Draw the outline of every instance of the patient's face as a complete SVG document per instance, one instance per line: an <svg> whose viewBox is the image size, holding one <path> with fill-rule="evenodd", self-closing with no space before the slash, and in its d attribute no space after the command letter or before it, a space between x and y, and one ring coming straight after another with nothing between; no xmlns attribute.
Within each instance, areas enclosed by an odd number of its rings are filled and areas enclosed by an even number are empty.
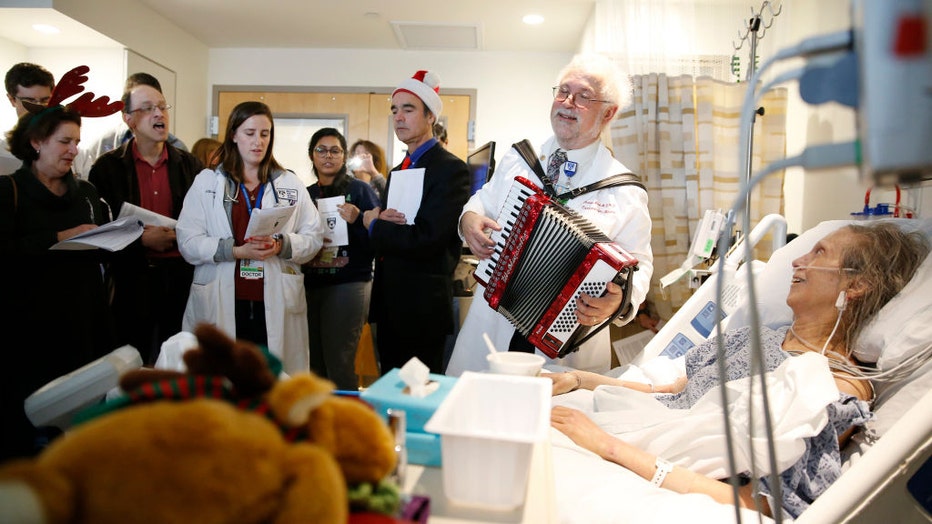
<svg viewBox="0 0 932 524"><path fill-rule="evenodd" d="M846 249L855 244L855 236L845 227L828 235L814 245L811 251L793 261L793 278L787 299L787 303L797 316L804 313L815 314L836 314L835 304L841 291L845 290L849 277L841 267L841 258Z"/></svg>

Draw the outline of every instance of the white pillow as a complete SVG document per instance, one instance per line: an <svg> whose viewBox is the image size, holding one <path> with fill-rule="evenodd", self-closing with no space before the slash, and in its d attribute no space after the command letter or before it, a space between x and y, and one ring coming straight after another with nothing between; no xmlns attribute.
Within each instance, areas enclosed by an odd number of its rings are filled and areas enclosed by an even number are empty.
<svg viewBox="0 0 932 524"><path fill-rule="evenodd" d="M863 361L877 363L877 368L883 370L891 368L932 343L932 272L932 257L928 257L921 265L913 279L892 299L886 304L863 330L854 349L854 354ZM932 239L932 220L900 220L896 222L906 229L921 230L928 238Z"/></svg>

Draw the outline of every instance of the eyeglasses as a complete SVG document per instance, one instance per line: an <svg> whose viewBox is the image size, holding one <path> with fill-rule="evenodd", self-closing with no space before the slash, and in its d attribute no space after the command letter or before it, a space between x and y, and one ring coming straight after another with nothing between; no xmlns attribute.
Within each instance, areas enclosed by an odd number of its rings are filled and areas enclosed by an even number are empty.
<svg viewBox="0 0 932 524"><path fill-rule="evenodd" d="M583 92L571 93L565 86L556 86L552 88L553 90L554 101L563 102L572 97L573 101L578 108L588 108L593 102L606 103L612 103L611 101L605 100L595 99L593 93Z"/></svg>
<svg viewBox="0 0 932 524"><path fill-rule="evenodd" d="M144 106L128 111L128 113L135 113L137 112L143 115L148 115L157 109L163 113L172 108L172 106L167 104L162 104L158 105L151 105Z"/></svg>
<svg viewBox="0 0 932 524"><path fill-rule="evenodd" d="M335 157L340 157L344 155L344 150L338 147L330 148L330 149L320 146L313 148L315 154L320 157L328 157L326 156Z"/></svg>
<svg viewBox="0 0 932 524"><path fill-rule="evenodd" d="M28 103L38 105L46 106L49 102L51 97L44 97L39 99L28 97L13 96L22 103Z"/></svg>

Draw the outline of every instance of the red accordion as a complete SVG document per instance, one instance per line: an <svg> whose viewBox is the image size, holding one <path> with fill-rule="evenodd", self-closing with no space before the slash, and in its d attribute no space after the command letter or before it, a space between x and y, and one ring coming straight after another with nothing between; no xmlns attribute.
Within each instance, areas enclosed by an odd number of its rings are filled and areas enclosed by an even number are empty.
<svg viewBox="0 0 932 524"><path fill-rule="evenodd" d="M551 358L562 357L578 348L593 328L579 325L575 314L577 299L581 291L593 296L603 296L608 282L612 281L621 286L623 298L621 310L629 306L631 275L637 266L637 260L579 214L556 202L524 177L516 177L497 220L503 230L493 232L492 237L496 244L492 257L481 261L475 272L475 278L485 286L484 297L492 308L505 316L528 341Z"/></svg>

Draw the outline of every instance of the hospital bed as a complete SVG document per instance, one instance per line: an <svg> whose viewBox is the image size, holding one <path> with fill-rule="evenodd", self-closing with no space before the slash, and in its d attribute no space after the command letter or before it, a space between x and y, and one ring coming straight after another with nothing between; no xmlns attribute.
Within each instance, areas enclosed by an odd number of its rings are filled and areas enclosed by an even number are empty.
<svg viewBox="0 0 932 524"><path fill-rule="evenodd" d="M875 417L843 450L845 474L796 520L800 523L871 522L928 522L932 513L929 508L932 443L932 351L932 257L928 258L905 289L886 305L861 335L861 355L874 354L878 369L890 369L905 361L920 362L892 385L875 383L877 398L873 406ZM663 522L736 522L735 508L716 503L704 495L683 495L656 487L640 477L571 444L561 435L552 433L554 478L559 522L587 523L604 522ZM707 322L709 289L715 281L709 281L680 309L636 358L613 371L613 375L644 382L668 383L682 371L681 355L689 344L715 334ZM851 221L830 221L821 224L774 252L767 263L746 264L741 268L753 270L760 322L773 328L791 323L791 312L785 302L791 280L791 260L807 252L818 239ZM723 330L736 328L749 323L741 270L726 277L726 317L722 322ZM593 393L580 391L554 398L554 403L590 410ZM932 220L900 220L896 222L903 228L920 230L932 240ZM759 516L749 511L741 511L742 522L758 522ZM907 490L918 490L919 503Z"/></svg>

